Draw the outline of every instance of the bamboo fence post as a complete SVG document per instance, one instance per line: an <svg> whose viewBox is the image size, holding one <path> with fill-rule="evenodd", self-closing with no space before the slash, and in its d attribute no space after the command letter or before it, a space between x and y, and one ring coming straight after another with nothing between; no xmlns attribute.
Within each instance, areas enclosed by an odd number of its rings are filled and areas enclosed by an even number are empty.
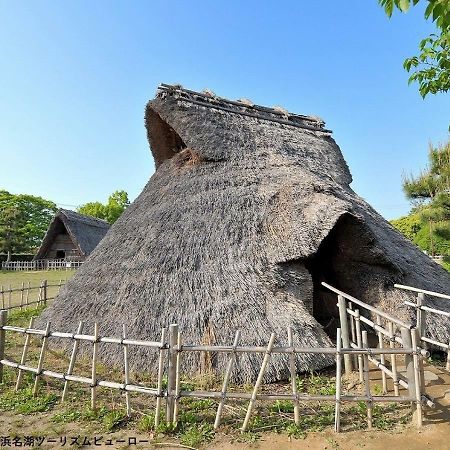
<svg viewBox="0 0 450 450"><path fill-rule="evenodd" d="M355 319L356 337L357 341L356 343L358 348L361 349L362 347L362 340L361 325L360 314L359 309L355 309ZM362 353L357 355L358 362L359 378L360 382L363 382L364 380L363 357Z"/></svg>
<svg viewBox="0 0 450 450"><path fill-rule="evenodd" d="M31 334L26 334L25 339L24 345L20 362L21 366L25 364L28 351L29 343L31 338ZM15 387L15 391L18 391L23 377L23 370L19 369ZM29 323L29 329L33 328L35 318L31 316Z"/></svg>
<svg viewBox="0 0 450 450"><path fill-rule="evenodd" d="M29 305L29 301L30 289L30 281L28 281L26 295L26 299L25 301L27 306Z"/></svg>
<svg viewBox="0 0 450 450"><path fill-rule="evenodd" d="M33 395L35 396L37 394L39 379L42 373L45 353L47 347L48 339L50 335L50 322L47 322L46 328L45 330L45 334L43 337L43 339L40 354L38 362L37 370L35 380L33 391Z"/></svg>
<svg viewBox="0 0 450 450"><path fill-rule="evenodd" d="M300 423L300 412L296 379L296 365L294 349L293 336L292 328L288 326L288 345L291 349L290 358L290 370L292 391L294 398L294 422L298 427Z"/></svg>
<svg viewBox="0 0 450 450"><path fill-rule="evenodd" d="M405 354L405 359L406 373L408 381L408 389L410 397L415 397L416 388L415 385L415 376L413 356L410 354ZM401 334L402 338L403 346L405 350L409 350L413 349L410 330L402 326L401 330ZM412 409L413 407L413 403L411 403Z"/></svg>
<svg viewBox="0 0 450 450"><path fill-rule="evenodd" d="M348 325L346 305L346 299L342 295L338 295L338 302L340 322L341 326L342 342L344 348L350 348L350 343ZM344 353L344 359L345 373L350 374L352 370L352 366L351 359L350 355Z"/></svg>
<svg viewBox="0 0 450 450"><path fill-rule="evenodd" d="M0 361L4 359L5 347L6 332L3 328L7 323L7 314L8 316L7 310L1 310L0 313ZM0 363L0 383L3 382L3 365L4 364Z"/></svg>
<svg viewBox="0 0 450 450"><path fill-rule="evenodd" d="M130 383L129 368L128 348L127 344L122 343L123 347L124 359L124 376L125 388ZM125 389L126 406L127 416L129 417L131 416L130 393L126 390ZM125 340L127 336L126 325L127 324L123 324L122 337L123 340Z"/></svg>
<svg viewBox="0 0 450 450"><path fill-rule="evenodd" d="M96 369L97 358L99 339L98 327L98 323L96 321L94 324L94 337L93 348L92 365L91 388L91 409L96 410L96 390L97 386Z"/></svg>
<svg viewBox="0 0 450 450"><path fill-rule="evenodd" d="M342 347L341 336L341 329L339 328L337 329L336 344L336 382L335 405L335 432L340 432L340 421L341 399L341 388L342 366L342 356L341 351Z"/></svg>
<svg viewBox="0 0 450 450"><path fill-rule="evenodd" d="M74 339L74 343L71 355L67 372L67 375L72 375L75 363L77 352L78 352L79 342L78 340ZM65 380L63 392L61 401L63 402L66 400L68 391L68 385L69 381ZM77 329L76 334L81 334L83 330L84 324L84 322L80 321Z"/></svg>
<svg viewBox="0 0 450 450"><path fill-rule="evenodd" d="M416 402L417 424L418 428L422 427L423 421L423 414L421 398L422 396L420 379L423 378L423 371L421 375L420 367L419 358L421 358L418 353L418 329L411 329L411 335L412 347L414 351L413 356L414 374L415 394Z"/></svg>
<svg viewBox="0 0 450 450"><path fill-rule="evenodd" d="M176 428L177 420L179 405L180 379L180 374L181 352L181 334L178 330L177 343L176 368L176 372L175 395L174 404L173 423Z"/></svg>
<svg viewBox="0 0 450 450"><path fill-rule="evenodd" d="M12 297L12 288L11 284L9 284L9 288L8 301L8 309L11 309Z"/></svg>
<svg viewBox="0 0 450 450"><path fill-rule="evenodd" d="M351 343L355 344L355 346L357 342L356 337L355 318L353 315L349 315L350 325L350 329ZM353 355L352 359L353 363L352 363L354 367L356 367L358 363L357 356L358 355ZM349 301L348 306L348 307L352 312L353 310L353 306L352 302Z"/></svg>
<svg viewBox="0 0 450 450"><path fill-rule="evenodd" d="M228 387L229 381L234 363L236 362L236 354L235 350L238 344L240 337L240 331L238 330L235 334L233 345L233 353L231 353L225 373L221 393L221 398L218 407L214 424L214 429L216 430L219 428L221 419L222 412L226 399L226 394Z"/></svg>
<svg viewBox="0 0 450 450"><path fill-rule="evenodd" d="M396 356L395 354L391 354L391 366L393 377L394 394L395 396L399 396L399 387L397 367L397 363ZM394 350L395 344L395 339L394 328L393 324L390 320L388 323L388 329L390 340L390 348Z"/></svg>
<svg viewBox="0 0 450 450"><path fill-rule="evenodd" d="M245 419L241 430L244 431L247 429L248 424L254 405L256 401L257 395L258 390L263 378L265 370L269 361L271 352L273 347L276 335L272 333L269 341L268 346L263 359L258 377L256 381L248 407Z"/></svg>
<svg viewBox="0 0 450 450"><path fill-rule="evenodd" d="M2 284L0 287L1 298L2 300L2 309L5 309L5 303L4 292L4 288Z"/></svg>
<svg viewBox="0 0 450 450"><path fill-rule="evenodd" d="M39 287L37 303L37 307L41 306L42 296L42 280Z"/></svg>
<svg viewBox="0 0 450 450"><path fill-rule="evenodd" d="M372 399L370 387L370 382L369 365L368 354L363 354L364 370L364 381L365 393L368 398L366 403L367 407L367 416L368 428L371 429L372 427L372 417L373 413L372 408ZM362 331L362 344L363 348L367 350L369 349L368 342L367 331Z"/></svg>
<svg viewBox="0 0 450 450"><path fill-rule="evenodd" d="M169 349L168 374L167 395L166 420L167 424L171 424L173 422L174 404L174 395L176 384L176 363L177 353L175 348L177 344L178 332L178 324L171 324L169 327Z"/></svg>
<svg viewBox="0 0 450 450"><path fill-rule="evenodd" d="M45 306L47 303L47 299L48 295L47 288L48 284L47 280L44 280L43 283L43 301Z"/></svg>
<svg viewBox="0 0 450 450"><path fill-rule="evenodd" d="M158 378L157 393L156 405L155 414L155 430L157 430L159 425L161 405L162 399L162 387L164 367L164 353L165 343L166 329L162 327L161 338L161 346L159 350Z"/></svg>
<svg viewBox="0 0 450 450"><path fill-rule="evenodd" d="M382 381L382 390L383 394L387 394L387 382L386 375L384 371L381 371ZM384 348L383 337L383 335L381 331L377 332L379 348L382 349ZM380 315L376 315L376 324L380 327L382 327L382 323ZM380 358L381 363L384 367L386 364L385 355L381 353Z"/></svg>
<svg viewBox="0 0 450 450"><path fill-rule="evenodd" d="M427 347L427 343L421 341L421 338L426 336L426 320L427 312L421 308L424 304L425 294L421 293L418 293L417 298L417 305L416 309L417 315L417 323L416 325L419 332L419 343L425 350Z"/></svg>
<svg viewBox="0 0 450 450"><path fill-rule="evenodd" d="M24 297L24 283L22 280L21 286L20 303L20 307L21 311L23 309Z"/></svg>

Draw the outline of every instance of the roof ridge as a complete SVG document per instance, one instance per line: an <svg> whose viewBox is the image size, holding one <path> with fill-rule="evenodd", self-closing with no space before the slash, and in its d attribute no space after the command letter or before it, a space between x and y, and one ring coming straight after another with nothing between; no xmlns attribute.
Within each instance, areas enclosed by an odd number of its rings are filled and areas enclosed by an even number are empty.
<svg viewBox="0 0 450 450"><path fill-rule="evenodd" d="M83 221L83 222L91 224L93 226L103 226L101 227L108 226L109 228L110 224L107 221L102 219L80 213L76 211L61 208L60 207L59 212L63 214L69 219ZM68 217L71 216L73 217Z"/></svg>
<svg viewBox="0 0 450 450"><path fill-rule="evenodd" d="M242 99L235 101L216 96L212 91L206 90L202 92L198 92L186 89L179 85L172 85L161 83L158 88L156 98L164 98L168 95L178 99L209 108L218 109L237 114L248 116L279 123L326 133L332 133L332 131L324 128L325 122L320 118L316 116L311 116L292 113L279 106L271 108L255 104L247 99Z"/></svg>

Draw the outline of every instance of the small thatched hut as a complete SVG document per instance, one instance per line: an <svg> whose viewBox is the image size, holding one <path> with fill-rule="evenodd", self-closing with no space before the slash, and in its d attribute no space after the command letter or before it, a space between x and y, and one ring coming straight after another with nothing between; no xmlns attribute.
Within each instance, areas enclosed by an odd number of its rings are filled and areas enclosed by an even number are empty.
<svg viewBox="0 0 450 450"><path fill-rule="evenodd" d="M110 227L106 221L81 214L70 210L63 209L59 209L49 226L48 230L43 240L41 245L34 258L35 260L54 259L64 259L70 261L84 261L96 247L106 234Z"/></svg>
<svg viewBox="0 0 450 450"><path fill-rule="evenodd" d="M272 331L280 336L278 343L284 343L288 325L294 328L296 343L305 346L326 346L332 343L323 326L333 316L336 300L321 288L320 281L326 281L351 294L401 317L410 314L402 303L410 294L394 290L394 282L450 293L450 275L399 233L350 188L352 178L339 148L320 119L257 106L248 101L233 102L207 94L196 93L176 86L162 85L147 106L145 120L150 145L157 169L140 195L115 224L88 260L44 314L42 320L51 320L54 327L66 330L76 329L77 321L83 319L101 322L101 334L119 335L122 322L127 322L130 336L156 339L162 327L175 322L181 326L184 342L231 344L236 328L241 330L243 344L264 344ZM304 354L298 361L298 370L318 369L330 364L330 358ZM144 351L133 350L131 363L138 369L156 369L155 359ZM244 356L238 361L241 380L256 377L259 366ZM286 376L287 360L277 356L268 373L268 380ZM430 329L442 341L448 340L449 330L445 322L436 320ZM121 362L122 349L110 349L105 358ZM193 357L188 363L191 370L196 370L200 362ZM222 362L213 360L211 364L221 366Z"/></svg>

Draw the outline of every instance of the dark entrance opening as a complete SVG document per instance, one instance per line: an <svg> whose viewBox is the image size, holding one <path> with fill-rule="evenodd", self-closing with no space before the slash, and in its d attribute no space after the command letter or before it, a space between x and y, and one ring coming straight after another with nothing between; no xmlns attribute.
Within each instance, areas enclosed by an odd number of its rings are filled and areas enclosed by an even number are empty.
<svg viewBox="0 0 450 450"><path fill-rule="evenodd" d="M337 305L337 296L320 284L325 282L357 298L368 301L367 295L369 291L369 286L375 284L379 286L381 280L388 285L395 277L395 269L386 259L381 249L375 245L375 239L368 226L354 216L347 213L340 217L333 228L320 245L317 252L304 262L313 279L313 315L331 337L335 337L336 329L339 325L339 315Z"/></svg>
<svg viewBox="0 0 450 450"><path fill-rule="evenodd" d="M66 254L65 250L56 250L56 259L64 259L66 255Z"/></svg>

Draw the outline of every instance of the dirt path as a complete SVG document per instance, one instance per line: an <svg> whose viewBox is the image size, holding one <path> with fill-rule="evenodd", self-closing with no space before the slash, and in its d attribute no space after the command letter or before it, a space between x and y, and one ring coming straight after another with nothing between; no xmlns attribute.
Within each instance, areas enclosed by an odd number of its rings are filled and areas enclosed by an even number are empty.
<svg viewBox="0 0 450 450"><path fill-rule="evenodd" d="M218 432L213 442L203 448L218 450L249 449L279 450L300 449L322 450L339 449L402 450L450 450L450 374L440 368L428 366L426 367L439 377L425 391L436 400L436 409L426 409L423 429L419 430L413 425L399 427L397 431L347 431L337 434L330 429L323 432L308 433L304 439L289 439L286 434L262 433L259 440L255 442L239 442L239 435L226 435ZM69 448L78 448L69 441L71 436L87 436L90 440L90 445L77 445L80 448L157 449L178 449L184 447L167 436L160 436L156 441L151 433L144 433L129 429L110 433L99 431L99 426L94 423L73 423L62 425L51 422L53 411L29 415L23 415L3 411L0 415L0 436L36 436L46 436L47 440L38 447L43 450L68 447ZM103 437L99 445L94 445L93 437ZM137 446L133 443L129 446L129 439L136 440ZM61 437L68 440L62 445ZM54 443L48 442L48 438L55 439Z"/></svg>
<svg viewBox="0 0 450 450"><path fill-rule="evenodd" d="M302 449L321 450L328 449L354 449L363 448L369 450L422 450L426 449L439 450L450 450L450 374L443 369L427 366L427 370L431 370L439 377L434 383L426 387L426 391L436 402L436 409L426 409L423 428L419 430L412 424L398 432L366 431L345 432L337 434L332 431L320 433L310 433L302 440L290 439L286 436L273 433L269 434L264 434L258 442L249 444L241 443L233 443L223 438L213 442L208 448L216 450L249 449L279 450Z"/></svg>

